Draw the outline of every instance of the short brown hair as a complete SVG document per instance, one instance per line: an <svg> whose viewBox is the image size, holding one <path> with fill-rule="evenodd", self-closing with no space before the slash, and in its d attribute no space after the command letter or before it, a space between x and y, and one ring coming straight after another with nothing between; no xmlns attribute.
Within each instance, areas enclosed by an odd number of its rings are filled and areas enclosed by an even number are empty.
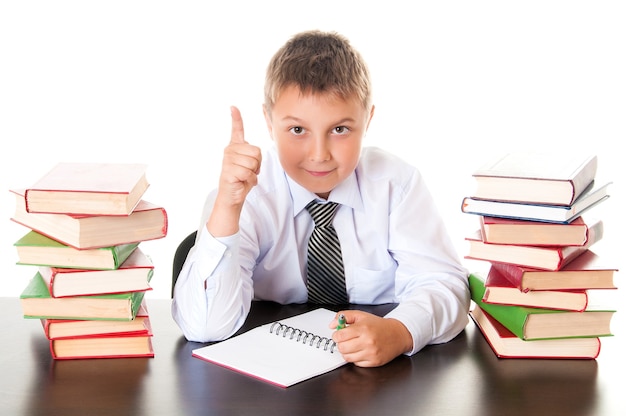
<svg viewBox="0 0 626 416"><path fill-rule="evenodd" d="M267 111L271 111L279 95L286 87L295 86L305 93L330 93L335 94L344 99L355 96L360 100L366 109L371 105L371 91L369 70L359 52L354 49L346 38L334 32L324 32L317 30L298 33L286 42L275 54L268 65L265 83L265 106Z"/></svg>

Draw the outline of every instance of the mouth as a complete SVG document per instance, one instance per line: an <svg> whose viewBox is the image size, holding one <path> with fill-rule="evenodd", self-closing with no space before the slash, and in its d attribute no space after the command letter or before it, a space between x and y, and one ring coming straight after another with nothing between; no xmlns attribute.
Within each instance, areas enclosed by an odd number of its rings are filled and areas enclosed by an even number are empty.
<svg viewBox="0 0 626 416"><path fill-rule="evenodd" d="M313 171L307 170L307 174L308 172L311 176L318 177L323 177L328 175L333 171Z"/></svg>

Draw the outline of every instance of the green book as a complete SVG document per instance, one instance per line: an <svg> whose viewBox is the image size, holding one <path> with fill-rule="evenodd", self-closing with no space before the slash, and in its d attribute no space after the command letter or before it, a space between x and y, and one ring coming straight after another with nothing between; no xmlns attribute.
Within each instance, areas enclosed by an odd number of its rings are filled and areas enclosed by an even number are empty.
<svg viewBox="0 0 626 416"><path fill-rule="evenodd" d="M125 321L134 319L145 295L145 291L131 292L103 295L76 296L72 297L53 298L41 275L38 271L20 295L20 300L23 312L24 318L47 319L107 320L120 320Z"/></svg>
<svg viewBox="0 0 626 416"><path fill-rule="evenodd" d="M611 321L616 309L605 305L589 305L587 310L583 312L535 308L513 305L488 304L482 301L486 289L484 277L477 273L473 273L468 276L472 300L480 307L518 337L524 340L611 336Z"/></svg>
<svg viewBox="0 0 626 416"><path fill-rule="evenodd" d="M34 231L30 231L14 243L18 254L18 264L44 266L64 268L72 268L96 270L113 270L118 268L133 252L138 247L139 242L92 249L77 249L67 245Z"/></svg>

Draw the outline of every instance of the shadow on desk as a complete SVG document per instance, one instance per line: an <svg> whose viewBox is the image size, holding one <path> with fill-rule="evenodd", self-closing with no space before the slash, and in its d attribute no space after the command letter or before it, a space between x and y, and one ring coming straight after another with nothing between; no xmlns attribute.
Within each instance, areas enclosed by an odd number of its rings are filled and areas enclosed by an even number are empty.
<svg viewBox="0 0 626 416"><path fill-rule="evenodd" d="M477 330L470 346L478 350L473 356L480 372L484 374L480 400L484 403L484 415L502 415L502 408L507 408L507 416L527 416L536 412L529 412L529 409L540 409L540 414L551 415L578 415L595 414L598 365L595 360L549 360L527 359L498 359Z"/></svg>
<svg viewBox="0 0 626 416"><path fill-rule="evenodd" d="M31 342L34 362L38 364L38 371L33 375L31 391L37 392L37 400L30 401L27 414L32 415L49 414L52 408L56 414L67 416L76 415L96 414L139 415L142 401L143 382L149 370L150 358L129 358L70 360L52 360L47 341L40 336L33 336Z"/></svg>

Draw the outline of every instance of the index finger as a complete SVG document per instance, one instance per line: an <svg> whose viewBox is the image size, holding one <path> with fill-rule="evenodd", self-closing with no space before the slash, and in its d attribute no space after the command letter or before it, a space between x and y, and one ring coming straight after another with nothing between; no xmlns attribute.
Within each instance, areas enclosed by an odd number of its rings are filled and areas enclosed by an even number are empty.
<svg viewBox="0 0 626 416"><path fill-rule="evenodd" d="M231 143L246 143L244 137L244 129L242 117L240 112L238 108L234 106L231 106L231 117L232 121L231 138Z"/></svg>

